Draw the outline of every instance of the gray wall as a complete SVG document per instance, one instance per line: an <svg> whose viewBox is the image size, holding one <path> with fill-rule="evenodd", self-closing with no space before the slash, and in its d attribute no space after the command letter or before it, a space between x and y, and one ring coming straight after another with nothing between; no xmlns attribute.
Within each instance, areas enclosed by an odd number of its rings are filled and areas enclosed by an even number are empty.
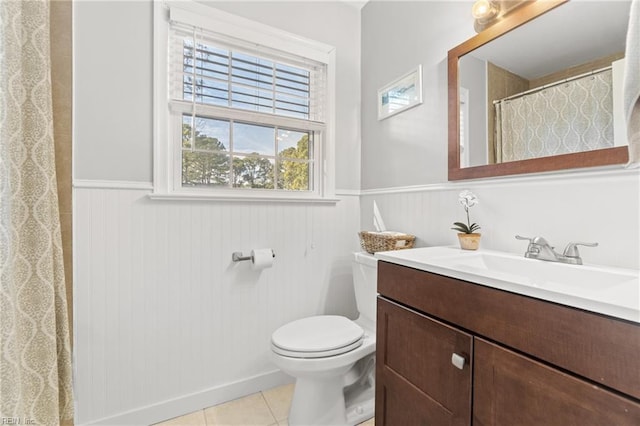
<svg viewBox="0 0 640 426"><path fill-rule="evenodd" d="M447 51L474 34L472 18L470 14L472 2L444 1L394 2L386 1L372 1L362 9L362 166L362 189L382 188L441 182L447 181ZM381 121L377 120L376 94L378 89L409 71L419 64L423 65L423 104Z"/></svg>
<svg viewBox="0 0 640 426"><path fill-rule="evenodd" d="M153 91L152 70L153 43L152 38L152 3L148 1L79 1L74 3L74 178L80 179L136 181L148 182L152 181L152 95Z"/></svg>
<svg viewBox="0 0 640 426"><path fill-rule="evenodd" d="M153 89L152 68L153 38L152 1L78 1L74 6L75 112L74 137L74 178L79 179L136 181L147 182L152 181L152 105ZM312 39L335 46L337 59L336 134L336 187L340 189L358 189L360 185L360 14L358 9L342 2L232 2L200 1L214 7Z"/></svg>

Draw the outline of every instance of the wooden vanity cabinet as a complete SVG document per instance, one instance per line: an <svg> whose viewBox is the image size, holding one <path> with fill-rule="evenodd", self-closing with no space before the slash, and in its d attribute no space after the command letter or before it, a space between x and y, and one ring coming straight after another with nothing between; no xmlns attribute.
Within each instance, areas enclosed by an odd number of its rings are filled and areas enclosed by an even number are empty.
<svg viewBox="0 0 640 426"><path fill-rule="evenodd" d="M467 425L471 412L471 370L472 336L428 317L383 299L378 300L376 375L376 425L445 425L458 426ZM451 361L454 354L459 357L458 367L454 366Z"/></svg>
<svg viewBox="0 0 640 426"><path fill-rule="evenodd" d="M378 261L378 300L376 394L376 425L472 425L491 426L640 425L640 325L536 299L385 262ZM461 370L451 362L454 354L465 360Z"/></svg>
<svg viewBox="0 0 640 426"><path fill-rule="evenodd" d="M484 426L516 425L529 426L552 425L573 426L640 425L640 406L633 401L593 385L586 381L479 338L475 338L474 345L475 368L474 373L474 401L473 424Z"/></svg>

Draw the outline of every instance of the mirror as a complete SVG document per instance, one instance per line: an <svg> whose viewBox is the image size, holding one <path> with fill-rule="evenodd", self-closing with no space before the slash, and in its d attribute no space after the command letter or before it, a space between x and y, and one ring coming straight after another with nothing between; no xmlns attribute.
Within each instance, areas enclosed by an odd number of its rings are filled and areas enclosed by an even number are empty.
<svg viewBox="0 0 640 426"><path fill-rule="evenodd" d="M449 133L449 180L457 180L618 164L628 161L626 129L621 104L624 51L629 13L630 1L578 1L556 0L529 2L510 13L504 19L451 50L448 57Z"/></svg>

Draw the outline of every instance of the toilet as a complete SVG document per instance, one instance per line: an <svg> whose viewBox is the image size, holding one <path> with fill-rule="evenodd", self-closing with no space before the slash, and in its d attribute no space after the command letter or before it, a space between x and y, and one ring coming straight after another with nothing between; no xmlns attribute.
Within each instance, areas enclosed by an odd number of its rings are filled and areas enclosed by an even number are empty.
<svg viewBox="0 0 640 426"><path fill-rule="evenodd" d="M271 335L272 361L284 372L296 378L295 386L288 421L289 426L333 425L354 425L373 417L374 412L376 299L377 293L377 259L369 253L355 253L352 265L355 296L359 315L357 319L351 320L343 316L327 315L308 317L285 324Z"/></svg>

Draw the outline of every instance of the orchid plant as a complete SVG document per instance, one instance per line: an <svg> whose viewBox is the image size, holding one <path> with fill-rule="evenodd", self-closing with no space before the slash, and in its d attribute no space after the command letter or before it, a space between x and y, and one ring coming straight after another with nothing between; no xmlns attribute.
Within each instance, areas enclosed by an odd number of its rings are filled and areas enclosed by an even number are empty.
<svg viewBox="0 0 640 426"><path fill-rule="evenodd" d="M460 193L458 199L460 203L463 207L466 213L467 219L467 223L459 222L454 222L454 227L450 228L461 233L470 234L474 233L481 228L477 223L470 223L469 209L480 202L478 199L470 190L465 190Z"/></svg>

